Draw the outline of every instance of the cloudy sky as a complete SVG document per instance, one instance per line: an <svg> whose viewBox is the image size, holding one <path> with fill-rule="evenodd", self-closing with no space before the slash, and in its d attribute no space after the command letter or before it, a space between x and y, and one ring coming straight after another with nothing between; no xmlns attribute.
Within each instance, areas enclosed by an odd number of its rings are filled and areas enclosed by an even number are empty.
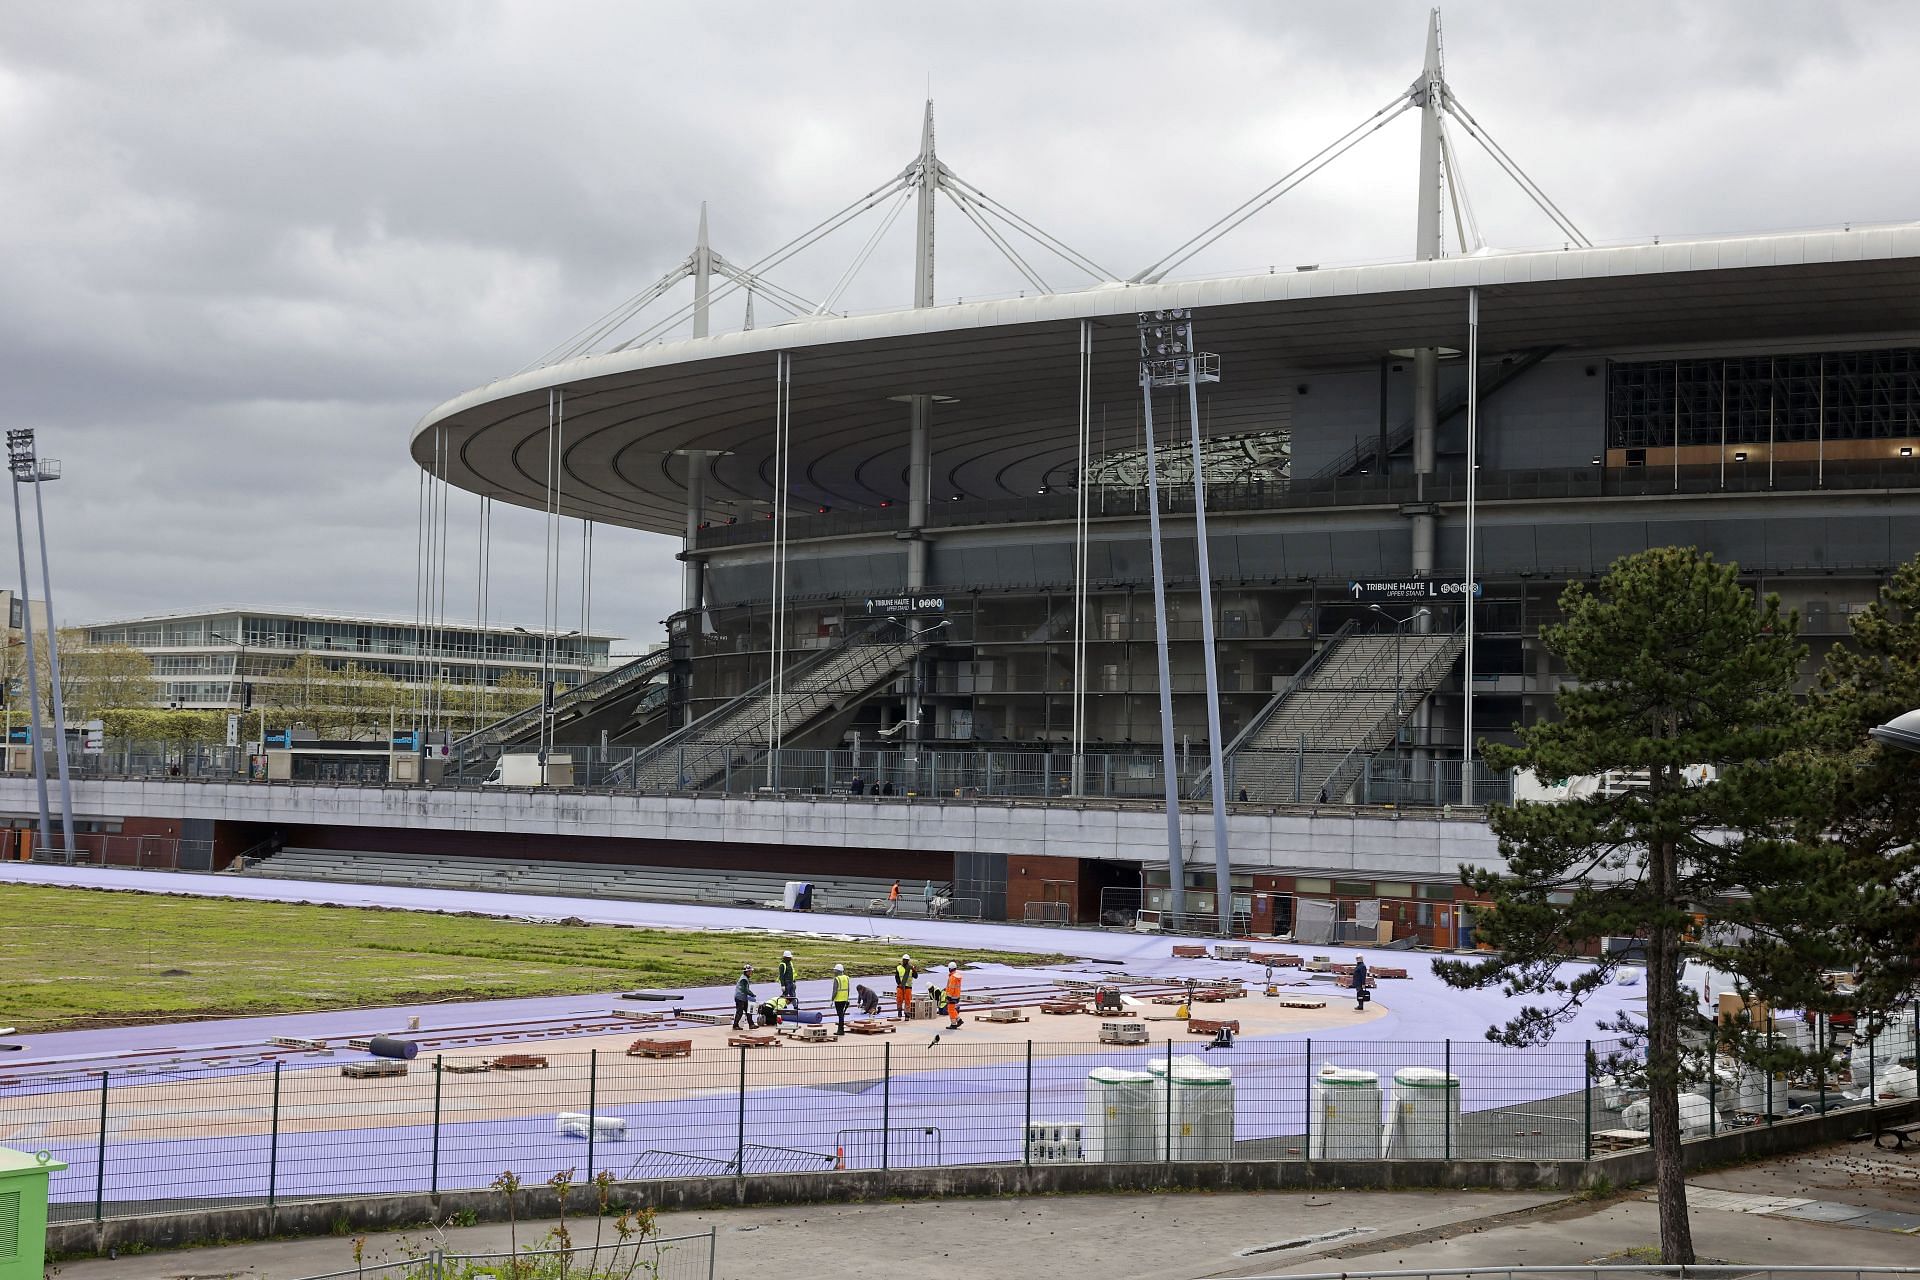
<svg viewBox="0 0 1920 1280"><path fill-rule="evenodd" d="M7 427L32 425L67 477L46 492L63 622L235 603L413 616L418 475L404 449L410 425L439 401L526 363L686 255L701 199L710 200L715 248L745 264L896 173L915 152L922 99L936 98L941 157L961 175L1121 275L1133 273L1390 99L1418 72L1427 8L1411 3L783 3L640 3L200 0L188 5L67 1L11 6L0 33L0 403ZM1907 125L1920 5L1778 3L1553 5L1473 2L1445 13L1448 77L1460 99L1596 242L1911 219L1920 215L1920 168ZM1192 274L1409 256L1416 125L1408 115L1186 268ZM678 596L673 541L606 528L595 535L594 624L645 643ZM508 510L496 516L492 614L532 625L541 619L541 518ZM1461 159L1487 240L1516 248L1559 240L1470 142ZM942 210L940 297L1012 292L1022 283L956 214ZM855 307L899 306L910 297L905 219L846 298ZM450 612L472 613L476 501L456 493L451 509ZM859 246L862 227L776 273L793 290L822 297Z"/></svg>

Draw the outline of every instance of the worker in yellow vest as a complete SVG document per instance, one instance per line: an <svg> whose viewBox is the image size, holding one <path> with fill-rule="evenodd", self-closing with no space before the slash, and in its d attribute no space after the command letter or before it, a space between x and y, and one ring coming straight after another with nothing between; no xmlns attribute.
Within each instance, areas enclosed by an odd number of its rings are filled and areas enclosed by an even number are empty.
<svg viewBox="0 0 1920 1280"><path fill-rule="evenodd" d="M912 984L919 972L909 954L903 954L895 968L896 986L896 1009L898 1017L903 1020L910 1018L913 998Z"/></svg>
<svg viewBox="0 0 1920 1280"><path fill-rule="evenodd" d="M844 1035L846 1031L846 1017L850 1002L850 981L842 964L834 964L833 969L832 1002L838 1021L838 1035Z"/></svg>

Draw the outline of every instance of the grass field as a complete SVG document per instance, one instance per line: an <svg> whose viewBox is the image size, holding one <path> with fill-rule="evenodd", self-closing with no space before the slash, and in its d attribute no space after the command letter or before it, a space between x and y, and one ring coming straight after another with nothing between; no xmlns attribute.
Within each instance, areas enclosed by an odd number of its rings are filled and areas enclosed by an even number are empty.
<svg viewBox="0 0 1920 1280"><path fill-rule="evenodd" d="M545 924L433 914L0 884L0 1023L27 1031L396 1004L432 1000L550 995L648 987L671 989L733 981L741 963L751 963L768 991L782 947L793 949L801 978L826 977L835 961L853 974L889 972L899 951L893 946L717 933ZM1045 963L1048 957L944 950L925 959Z"/></svg>

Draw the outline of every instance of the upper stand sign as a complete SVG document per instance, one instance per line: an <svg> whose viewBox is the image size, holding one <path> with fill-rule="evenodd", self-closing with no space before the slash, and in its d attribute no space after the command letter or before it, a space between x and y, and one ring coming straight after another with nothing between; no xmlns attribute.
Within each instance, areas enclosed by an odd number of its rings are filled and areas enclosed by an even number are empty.
<svg viewBox="0 0 1920 1280"><path fill-rule="evenodd" d="M1465 583L1460 580L1410 578L1397 580L1350 580L1347 589L1349 600L1360 603L1449 600L1460 598L1465 592ZM1476 599L1484 593L1484 583L1476 581L1472 585L1472 594Z"/></svg>

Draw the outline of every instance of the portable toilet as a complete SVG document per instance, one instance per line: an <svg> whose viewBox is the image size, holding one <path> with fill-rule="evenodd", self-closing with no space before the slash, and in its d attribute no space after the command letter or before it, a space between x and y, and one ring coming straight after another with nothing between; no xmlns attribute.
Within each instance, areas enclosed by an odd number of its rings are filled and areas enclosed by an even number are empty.
<svg viewBox="0 0 1920 1280"><path fill-rule="evenodd" d="M31 1153L0 1147L0 1280L41 1280L44 1275L50 1175L69 1167L46 1151Z"/></svg>
<svg viewBox="0 0 1920 1280"><path fill-rule="evenodd" d="M1167 1128L1172 1145L1168 1159L1191 1161L1228 1161L1234 1156L1235 1095L1230 1068L1191 1062L1189 1057L1175 1062L1170 1085L1163 1086L1164 1105L1171 1106L1171 1118Z"/></svg>
<svg viewBox="0 0 1920 1280"><path fill-rule="evenodd" d="M1325 1064L1313 1081L1310 1117L1311 1131L1309 1159L1379 1159L1382 1135L1382 1093L1377 1073Z"/></svg>
<svg viewBox="0 0 1920 1280"><path fill-rule="evenodd" d="M1412 1066L1399 1069L1393 1074L1393 1090L1381 1155L1388 1159L1447 1159L1460 1141L1460 1078L1435 1068Z"/></svg>
<svg viewBox="0 0 1920 1280"><path fill-rule="evenodd" d="M1088 1160L1099 1162L1154 1162L1164 1158L1164 1130L1158 1103L1164 1085L1148 1072L1101 1066L1090 1071L1086 1086L1087 1142Z"/></svg>

